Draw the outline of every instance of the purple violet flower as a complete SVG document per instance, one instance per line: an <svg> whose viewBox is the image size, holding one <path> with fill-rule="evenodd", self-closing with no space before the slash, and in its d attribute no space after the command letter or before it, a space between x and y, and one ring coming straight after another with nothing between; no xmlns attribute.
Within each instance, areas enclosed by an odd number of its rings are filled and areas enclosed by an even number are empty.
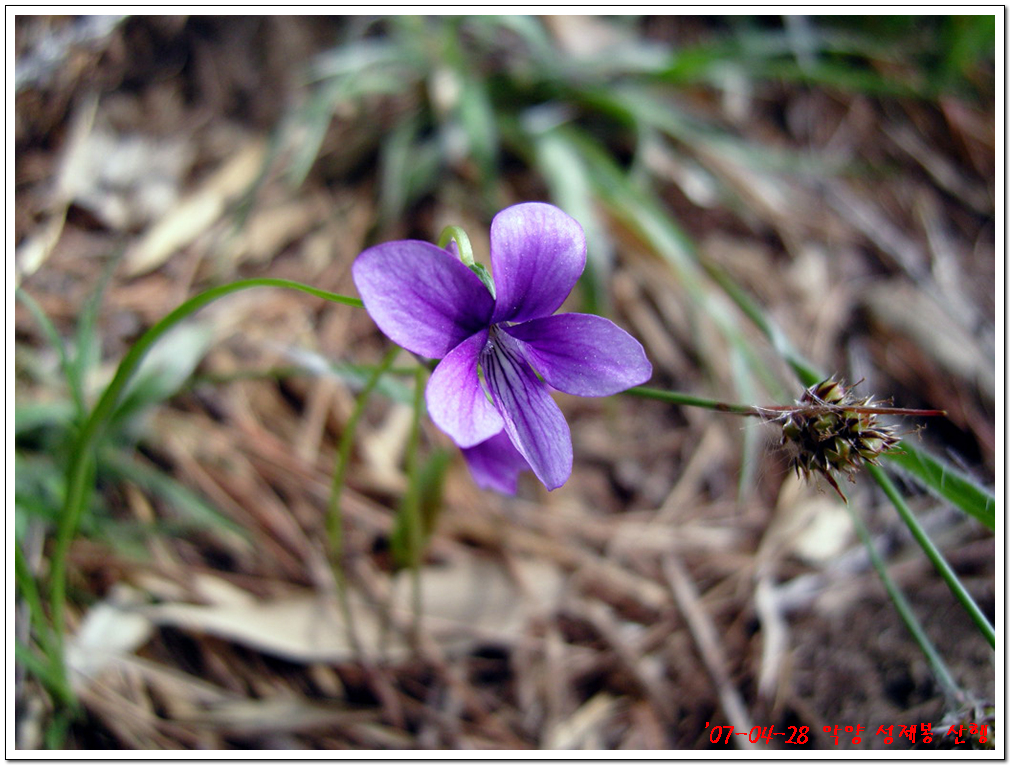
<svg viewBox="0 0 1010 765"><path fill-rule="evenodd" d="M496 298L471 269L455 256L455 246L444 249L424 241L408 240L383 243L361 252L352 267L353 278L368 312L383 333L410 352L440 360L426 388L426 402L432 421L462 449L477 485L514 494L519 472L530 468L550 491L566 483L572 471L572 443L568 425L549 392L551 388L578 396L608 396L647 381L653 370L640 343L612 322L600 316L574 313L553 315L568 296L586 265L586 243L580 224L559 209L545 203L523 203L498 212L491 225L490 248Z"/></svg>

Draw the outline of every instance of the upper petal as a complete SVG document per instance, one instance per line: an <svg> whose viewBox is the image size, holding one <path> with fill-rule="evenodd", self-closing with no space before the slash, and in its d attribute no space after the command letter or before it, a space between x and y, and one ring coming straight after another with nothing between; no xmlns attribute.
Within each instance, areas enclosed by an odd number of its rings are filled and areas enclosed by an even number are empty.
<svg viewBox="0 0 1010 765"><path fill-rule="evenodd" d="M475 446L462 450L475 482L480 488L491 489L507 494L516 494L518 477L522 471L529 470L530 466L512 443L504 431Z"/></svg>
<svg viewBox="0 0 1010 765"><path fill-rule="evenodd" d="M551 397L545 385L539 381L527 363L521 358L507 338L493 338L481 353L480 362L489 391L504 422L504 431L544 485L551 490L563 485L571 474L572 464L572 446L569 428L560 410Z"/></svg>
<svg viewBox="0 0 1010 765"><path fill-rule="evenodd" d="M480 383L477 370L478 356L489 336L486 329L465 340L445 356L432 373L425 392L427 408L433 422L453 439L459 447L472 447L502 430L504 423L494 406L488 399Z"/></svg>
<svg viewBox="0 0 1010 765"><path fill-rule="evenodd" d="M570 313L551 316L505 327L506 333L521 342L521 352L546 383L559 391L580 396L608 396L645 382L651 377L652 367L641 344L632 336L609 320L595 315Z"/></svg>
<svg viewBox="0 0 1010 765"><path fill-rule="evenodd" d="M428 358L440 358L487 324L494 307L493 299L475 274L460 261L452 258L448 252L430 243L413 240L403 240L381 244L361 252L352 266L352 276L368 313L386 336L408 350Z"/></svg>
<svg viewBox="0 0 1010 765"><path fill-rule="evenodd" d="M497 297L493 321L522 321L551 315L565 300L584 269L586 260L586 240L582 229L577 221L552 205L541 203L523 203L508 208L498 213L492 221L490 236L491 261Z"/></svg>

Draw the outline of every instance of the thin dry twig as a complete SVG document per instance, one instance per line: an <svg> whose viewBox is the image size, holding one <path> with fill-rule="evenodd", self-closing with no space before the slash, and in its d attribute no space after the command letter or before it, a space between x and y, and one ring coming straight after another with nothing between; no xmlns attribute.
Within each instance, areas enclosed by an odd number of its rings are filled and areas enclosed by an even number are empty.
<svg viewBox="0 0 1010 765"><path fill-rule="evenodd" d="M697 591L686 570L674 555L668 554L662 558L662 570L679 609L684 616L706 668L716 687L722 709L731 725L742 731L750 731L753 726L746 705L730 678L727 661L721 646L716 629L701 603ZM734 743L742 749L753 749L758 748L747 739L734 736Z"/></svg>

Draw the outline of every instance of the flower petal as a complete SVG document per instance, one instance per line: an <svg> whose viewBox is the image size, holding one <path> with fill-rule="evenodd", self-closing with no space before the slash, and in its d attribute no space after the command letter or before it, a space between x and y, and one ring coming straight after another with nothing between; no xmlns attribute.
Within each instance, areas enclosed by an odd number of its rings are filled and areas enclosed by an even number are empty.
<svg viewBox="0 0 1010 765"><path fill-rule="evenodd" d="M651 377L652 367L641 344L629 334L609 320L597 315L569 313L546 317L502 328L512 337L521 341L521 353L549 386L566 393L582 396L607 396L643 383Z"/></svg>
<svg viewBox="0 0 1010 765"><path fill-rule="evenodd" d="M480 383L477 368L479 354L486 344L489 332L485 329L465 340L445 356L432 373L426 389L426 403L432 421L461 447L472 447L502 430L504 423L494 405L489 401Z"/></svg>
<svg viewBox="0 0 1010 765"><path fill-rule="evenodd" d="M461 449L475 482L481 489L489 489L508 494L516 494L519 473L530 469L529 465L512 443L506 433L501 432L489 439L471 448Z"/></svg>
<svg viewBox="0 0 1010 765"><path fill-rule="evenodd" d="M558 309L571 291L585 267L586 257L586 239L579 223L555 206L542 203L525 203L512 206L498 213L492 221L490 236L492 270L497 293L497 300L493 321L521 321L548 316Z"/></svg>
<svg viewBox="0 0 1010 765"><path fill-rule="evenodd" d="M410 351L429 358L440 358L487 324L493 310L494 301L477 276L461 262L452 258L448 252L430 243L412 240L401 240L378 245L362 252L352 266L353 279L369 314L384 334L396 343Z"/></svg>
<svg viewBox="0 0 1010 765"><path fill-rule="evenodd" d="M539 381L529 366L518 354L514 341L500 343L501 335L492 338L480 355L480 364L493 401L504 421L504 430L540 480L550 491L563 485L571 474L572 464L572 446L569 428L560 410L551 397L545 385Z"/></svg>

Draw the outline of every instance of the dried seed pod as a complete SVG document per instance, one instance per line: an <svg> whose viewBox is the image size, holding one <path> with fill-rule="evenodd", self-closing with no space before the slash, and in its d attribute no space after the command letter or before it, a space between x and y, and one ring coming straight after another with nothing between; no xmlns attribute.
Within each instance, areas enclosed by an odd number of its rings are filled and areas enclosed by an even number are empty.
<svg viewBox="0 0 1010 765"><path fill-rule="evenodd" d="M853 482L852 474L866 463L877 465L880 456L894 449L900 440L893 427L879 423L871 397L857 399L843 381L829 378L806 390L793 408L786 411L782 424L782 443L793 450L792 464L797 473L808 477L814 473L820 473L845 501L834 475L843 473Z"/></svg>

